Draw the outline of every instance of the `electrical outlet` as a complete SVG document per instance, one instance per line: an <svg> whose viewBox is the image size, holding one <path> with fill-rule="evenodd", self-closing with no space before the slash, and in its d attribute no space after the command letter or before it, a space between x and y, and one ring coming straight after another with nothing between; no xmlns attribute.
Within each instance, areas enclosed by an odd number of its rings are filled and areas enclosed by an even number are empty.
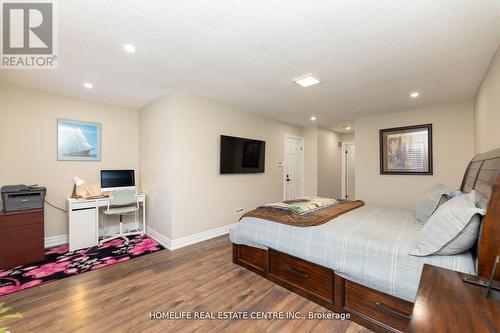
<svg viewBox="0 0 500 333"><path fill-rule="evenodd" d="M243 208L235 208L234 210L234 214L237 215L241 214L243 212Z"/></svg>

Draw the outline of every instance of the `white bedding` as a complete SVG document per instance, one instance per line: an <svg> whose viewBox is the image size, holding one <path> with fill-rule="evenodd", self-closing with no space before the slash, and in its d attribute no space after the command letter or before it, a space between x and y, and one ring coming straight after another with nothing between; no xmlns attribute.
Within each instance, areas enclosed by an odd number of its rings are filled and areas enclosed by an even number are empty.
<svg viewBox="0 0 500 333"><path fill-rule="evenodd" d="M415 221L413 212L397 209L366 205L344 214L327 223L312 227L297 227L246 217L231 230L230 238L233 243L247 245L260 248L271 248L332 269L340 276L363 285L414 303L424 262L425 263L475 275L475 266L472 254L467 252L458 255L418 257L408 255L422 226Z"/></svg>

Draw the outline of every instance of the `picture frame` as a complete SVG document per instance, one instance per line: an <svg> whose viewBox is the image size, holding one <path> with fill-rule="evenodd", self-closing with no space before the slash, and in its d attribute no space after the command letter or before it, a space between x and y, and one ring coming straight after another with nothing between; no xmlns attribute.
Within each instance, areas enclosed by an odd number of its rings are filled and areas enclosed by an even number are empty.
<svg viewBox="0 0 500 333"><path fill-rule="evenodd" d="M57 159L60 161L101 161L101 123L96 123L57 118Z"/></svg>
<svg viewBox="0 0 500 333"><path fill-rule="evenodd" d="M417 125L393 128L383 129L379 130L380 156L380 175L433 175L433 169L432 132L432 124Z"/></svg>

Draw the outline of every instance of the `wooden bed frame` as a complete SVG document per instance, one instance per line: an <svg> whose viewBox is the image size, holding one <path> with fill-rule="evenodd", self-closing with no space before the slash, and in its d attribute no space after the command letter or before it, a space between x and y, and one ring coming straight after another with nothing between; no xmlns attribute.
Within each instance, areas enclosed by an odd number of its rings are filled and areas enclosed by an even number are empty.
<svg viewBox="0 0 500 333"><path fill-rule="evenodd" d="M265 250L243 245L233 244L233 262L252 271L333 311L350 313L352 320L376 332L406 332L413 307L413 303L374 290L338 276L333 270L272 249ZM500 149L478 155L472 159L467 168L462 183L461 190L465 193L475 190L478 194L478 205L487 209L487 214L483 219L479 238L475 248L477 255L477 271L479 276L486 279L490 277L495 258L500 252ZM500 280L500 270L496 271L495 280Z"/></svg>

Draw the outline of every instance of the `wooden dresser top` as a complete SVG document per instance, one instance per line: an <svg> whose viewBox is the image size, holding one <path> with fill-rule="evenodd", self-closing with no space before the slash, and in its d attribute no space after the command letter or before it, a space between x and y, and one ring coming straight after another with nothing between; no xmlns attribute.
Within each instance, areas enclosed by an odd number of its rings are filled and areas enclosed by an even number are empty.
<svg viewBox="0 0 500 333"><path fill-rule="evenodd" d="M29 210L25 210L17 211L7 212L3 210L0 210L0 216L7 215L16 215L28 213L33 213L42 212L45 210L43 209L33 209Z"/></svg>

